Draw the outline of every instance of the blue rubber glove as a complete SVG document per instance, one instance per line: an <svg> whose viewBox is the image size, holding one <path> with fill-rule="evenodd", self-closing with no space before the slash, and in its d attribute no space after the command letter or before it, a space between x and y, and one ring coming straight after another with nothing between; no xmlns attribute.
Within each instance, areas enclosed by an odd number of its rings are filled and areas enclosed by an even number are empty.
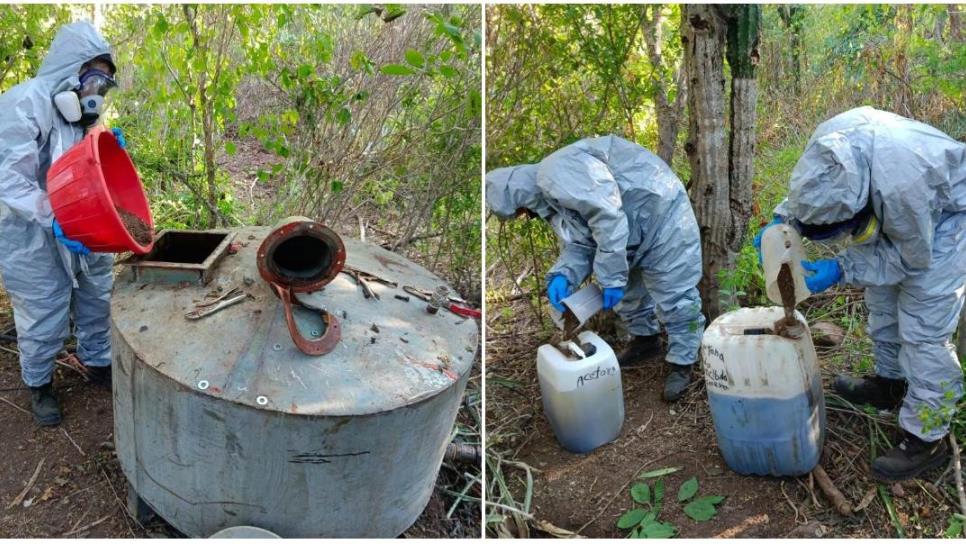
<svg viewBox="0 0 966 544"><path fill-rule="evenodd" d="M121 129L119 128L112 128L111 130L117 141L119 145L122 149L126 149L126 140Z"/></svg>
<svg viewBox="0 0 966 544"><path fill-rule="evenodd" d="M613 287L611 288L604 288L603 293L603 309L608 310L617 305L624 296L624 289L620 287Z"/></svg>
<svg viewBox="0 0 966 544"><path fill-rule="evenodd" d="M778 224L782 224L784 221L782 217L778 215L774 215L772 221L760 229L760 230L754 238L753 245L757 251L760 266L763 264L763 258L761 250L761 244L763 235L766 230L771 227Z"/></svg>
<svg viewBox="0 0 966 544"><path fill-rule="evenodd" d="M819 293L840 282L842 277L842 271L840 266L836 259L823 259L813 262L801 260L802 267L809 273L805 278L806 285L812 293Z"/></svg>
<svg viewBox="0 0 966 544"><path fill-rule="evenodd" d="M566 278L562 275L557 274L551 277L548 283L547 292L549 300L552 306L560 312L564 312L565 308L560 302L571 294L571 287Z"/></svg>
<svg viewBox="0 0 966 544"><path fill-rule="evenodd" d="M71 252L80 255L87 255L91 252L83 243L67 238L55 217L52 223L52 227L55 238Z"/></svg>

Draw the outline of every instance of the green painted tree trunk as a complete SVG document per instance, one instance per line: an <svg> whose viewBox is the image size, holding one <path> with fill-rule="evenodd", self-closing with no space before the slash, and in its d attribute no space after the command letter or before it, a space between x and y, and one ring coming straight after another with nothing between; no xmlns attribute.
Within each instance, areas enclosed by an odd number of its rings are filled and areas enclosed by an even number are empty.
<svg viewBox="0 0 966 544"><path fill-rule="evenodd" d="M691 166L690 196L702 238L703 276L699 286L706 316L711 320L720 314L723 304L732 304L734 300L722 300L719 273L734 266L751 213L757 89L754 70L758 63L758 43L760 32L760 7L752 5L716 6L686 5L682 11L682 40L688 77L689 137L685 147ZM732 74L729 115L730 134L726 145L724 57L726 53Z"/></svg>

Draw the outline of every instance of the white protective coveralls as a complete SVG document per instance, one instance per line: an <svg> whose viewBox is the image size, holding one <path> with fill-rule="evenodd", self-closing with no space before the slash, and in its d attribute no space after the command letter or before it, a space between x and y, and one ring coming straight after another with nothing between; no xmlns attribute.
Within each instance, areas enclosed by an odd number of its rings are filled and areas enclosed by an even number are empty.
<svg viewBox="0 0 966 544"><path fill-rule="evenodd" d="M110 301L113 255L92 253L84 257L73 254L55 240L51 226L54 218L46 190L46 176L52 162L83 137L83 129L64 120L52 102L54 94L77 86L81 66L96 57L110 53L109 46L89 23L79 22L62 27L56 35L36 77L14 87L0 97L0 184L0 276L14 309L23 379L28 386L35 387L51 382L57 354L69 335L69 318L72 309L78 346L77 355L88 366L108 366L111 362Z"/></svg>
<svg viewBox="0 0 966 544"><path fill-rule="evenodd" d="M866 287L865 299L869 312L869 335L874 340L875 374L892 379L907 379L908 389L899 415L900 427L926 441L934 441L946 435L958 399L963 395L963 374L951 340L963 305L966 286L966 146L931 126L867 106L844 112L819 125L793 171L788 198L774 211L778 215L812 225L825 225L847 220L863 210L871 197L872 210L881 225L879 234L865 243L850 246L837 256L843 282Z"/></svg>
<svg viewBox="0 0 966 544"><path fill-rule="evenodd" d="M668 332L667 362L687 366L696 362L705 322L697 286L702 274L701 246L698 227L684 186L664 161L637 144L615 136L581 139L549 155L538 164L496 169L486 174L486 198L488 206L499 218L511 218L520 207L530 209L549 221L561 242L562 251L547 277L560 274L566 277L572 288L579 285L593 272L600 287L625 287L625 295L616 308L633 336L650 336L660 333L659 320Z"/></svg>

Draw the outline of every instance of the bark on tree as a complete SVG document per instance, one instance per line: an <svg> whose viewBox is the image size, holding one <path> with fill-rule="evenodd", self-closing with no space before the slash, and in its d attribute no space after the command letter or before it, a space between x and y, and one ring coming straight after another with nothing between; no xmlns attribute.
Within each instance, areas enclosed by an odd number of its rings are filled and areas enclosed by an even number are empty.
<svg viewBox="0 0 966 544"><path fill-rule="evenodd" d="M961 22L962 11L964 8L960 5L952 4L947 7L949 15L950 33L950 37L953 42L957 42L962 41Z"/></svg>
<svg viewBox="0 0 966 544"><path fill-rule="evenodd" d="M733 266L751 213L757 84L755 78L760 30L760 5L720 6L689 4L682 9L682 36L689 90L689 137L685 148L691 165L690 196L702 238L703 276L699 286L706 315L713 320L721 311L718 273ZM729 145L725 145L725 79L723 63L726 46L732 74Z"/></svg>
<svg viewBox="0 0 966 544"><path fill-rule="evenodd" d="M723 63L726 23L711 5L689 4L682 7L682 42L688 79L689 135L685 147L691 167L690 196L702 239L703 276L699 286L706 315L712 319L720 313L716 286L718 273L728 262L729 232L731 228L727 149L725 145L725 127L724 106L725 80Z"/></svg>
<svg viewBox="0 0 966 544"><path fill-rule="evenodd" d="M759 61L760 7L744 5L718 6L728 14L727 56L732 75L730 119L729 176L732 218L732 237L729 249L739 252L748 221L752 215L754 163L756 139L757 83L755 71Z"/></svg>
<svg viewBox="0 0 966 544"><path fill-rule="evenodd" d="M668 66L662 45L662 4L642 5L641 29L644 40L645 50L652 67L652 82L655 88L654 99L658 130L658 138L657 155L670 165L672 161L687 93L687 85L683 60L679 60L676 66ZM676 88L676 95L672 101L670 98L671 91Z"/></svg>

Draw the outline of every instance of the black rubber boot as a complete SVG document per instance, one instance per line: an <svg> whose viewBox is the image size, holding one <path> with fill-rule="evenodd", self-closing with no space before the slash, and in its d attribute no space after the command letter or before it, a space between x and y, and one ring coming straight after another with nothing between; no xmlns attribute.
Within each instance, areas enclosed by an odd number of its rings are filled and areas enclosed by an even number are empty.
<svg viewBox="0 0 966 544"><path fill-rule="evenodd" d="M666 378L663 396L664 400L668 402L673 402L679 400L683 395L691 381L691 365L680 365L668 363L669 372Z"/></svg>
<svg viewBox="0 0 966 544"><path fill-rule="evenodd" d="M634 336L625 348L618 356L618 361L621 368L632 368L641 366L650 359L662 353L662 345L660 335L652 335L650 336Z"/></svg>
<svg viewBox="0 0 966 544"><path fill-rule="evenodd" d="M942 466L947 462L950 455L950 450L946 438L931 442L926 442L907 432L902 442L874 460L871 465L873 476L880 480L895 481L912 479L929 470Z"/></svg>
<svg viewBox="0 0 966 544"><path fill-rule="evenodd" d="M59 403L53 393L52 388L50 383L37 387L30 387L31 395L31 407L36 423L42 426L55 426L61 423L62 417Z"/></svg>
<svg viewBox="0 0 966 544"><path fill-rule="evenodd" d="M839 374L834 380L833 389L836 393L854 404L869 404L877 408L892 410L896 409L901 405L907 389L907 382L903 379L890 379L875 375L858 378Z"/></svg>
<svg viewBox="0 0 966 544"><path fill-rule="evenodd" d="M88 373L88 378L90 383L96 386L110 389L112 386L112 376L111 365L100 367L87 367Z"/></svg>

